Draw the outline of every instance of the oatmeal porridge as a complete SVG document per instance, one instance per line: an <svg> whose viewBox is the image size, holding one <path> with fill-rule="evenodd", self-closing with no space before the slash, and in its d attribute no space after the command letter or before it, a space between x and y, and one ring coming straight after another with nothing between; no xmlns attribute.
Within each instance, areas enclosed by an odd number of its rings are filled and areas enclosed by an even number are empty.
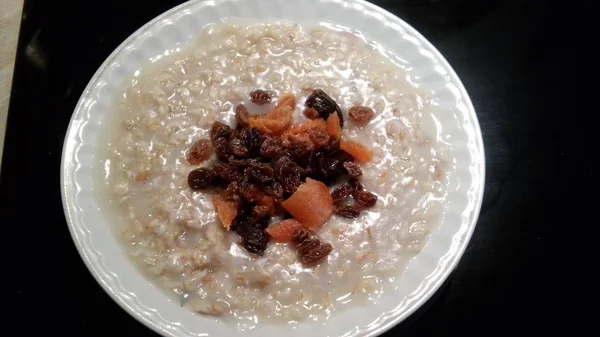
<svg viewBox="0 0 600 337"><path fill-rule="evenodd" d="M405 70L388 60L380 52L357 35L324 26L303 26L285 23L224 23L208 26L188 48L161 58L127 82L107 130L107 153L102 157L100 182L107 204L115 213L124 246L141 270L190 310L247 326L265 322L297 322L308 319L322 320L345 305L378 300L385 286L401 275L406 263L423 248L442 215L446 184L446 146L436 138L435 123L431 123L430 99L411 82Z"/></svg>

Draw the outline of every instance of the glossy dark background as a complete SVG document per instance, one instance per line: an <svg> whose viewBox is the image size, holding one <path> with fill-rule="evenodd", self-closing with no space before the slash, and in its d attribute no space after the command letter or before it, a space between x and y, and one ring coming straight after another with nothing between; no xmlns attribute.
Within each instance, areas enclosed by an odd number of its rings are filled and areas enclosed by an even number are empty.
<svg viewBox="0 0 600 337"><path fill-rule="evenodd" d="M590 109L583 105L595 96L587 96L581 69L589 64L580 53L580 47L590 36L591 23L586 16L592 7L586 2L531 1L421 0L402 1L380 0L374 2L398 15L417 29L437 47L458 73L471 97L481 124L485 144L487 180L483 208L475 233L460 264L441 290L418 312L384 336L407 336L494 335L518 330L540 333L563 326L561 307L572 295L565 287L574 259L567 260L568 244L582 240L589 225L583 215L592 200L581 194L595 179L591 159L598 151L592 149ZM3 229L4 275L12 285L7 287L11 324L36 331L84 336L156 336L127 314L101 290L80 259L69 235L60 198L59 173L60 155L66 129L75 104L91 76L114 48L144 23L182 1L109 0L95 1L76 1L26 0L23 16L1 173L1 225ZM11 242L26 241L33 248L30 252Z"/></svg>

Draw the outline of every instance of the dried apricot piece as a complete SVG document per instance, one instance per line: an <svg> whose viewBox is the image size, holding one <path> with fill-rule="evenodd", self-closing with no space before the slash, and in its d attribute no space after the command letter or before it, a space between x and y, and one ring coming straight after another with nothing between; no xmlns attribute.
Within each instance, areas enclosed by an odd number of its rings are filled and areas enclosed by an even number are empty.
<svg viewBox="0 0 600 337"><path fill-rule="evenodd" d="M364 146L356 142L352 141L341 141L340 145L340 149L349 154L354 158L356 162L363 164L368 162L372 159L373 155L372 151Z"/></svg>
<svg viewBox="0 0 600 337"><path fill-rule="evenodd" d="M339 118L337 114L331 114L328 118L326 123L326 127L327 133L331 136L335 137L340 138L342 134L342 131Z"/></svg>
<svg viewBox="0 0 600 337"><path fill-rule="evenodd" d="M265 115L250 117L248 121L249 126L258 129L259 133L270 135L279 135L289 128L292 122L292 116L295 109L296 101L294 96L290 94L282 96L274 109Z"/></svg>
<svg viewBox="0 0 600 337"><path fill-rule="evenodd" d="M287 243L291 242L294 231L299 228L303 228L303 225L295 219L287 219L275 224L271 225L265 230L271 236L271 241L281 243Z"/></svg>
<svg viewBox="0 0 600 337"><path fill-rule="evenodd" d="M225 229L229 231L230 228L233 221L237 215L238 210L238 206L236 202L232 201L228 201L220 195L216 194L212 197L212 202L217 212L218 217Z"/></svg>
<svg viewBox="0 0 600 337"><path fill-rule="evenodd" d="M334 211L333 202L327 186L323 183L319 181L307 178L305 183L301 184L293 194L286 200L282 202L283 208L293 216L298 221L311 230L316 231L320 229L329 219Z"/></svg>

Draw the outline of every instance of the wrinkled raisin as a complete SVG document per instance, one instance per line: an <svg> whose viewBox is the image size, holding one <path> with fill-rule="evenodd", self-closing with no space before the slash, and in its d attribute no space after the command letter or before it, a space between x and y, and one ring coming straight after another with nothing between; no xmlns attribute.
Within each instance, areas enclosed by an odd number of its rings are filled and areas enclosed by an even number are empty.
<svg viewBox="0 0 600 337"><path fill-rule="evenodd" d="M229 137L232 133L232 128L229 126L221 122L217 121L212 124L210 133L210 137L214 145L217 139L222 138L229 138Z"/></svg>
<svg viewBox="0 0 600 337"><path fill-rule="evenodd" d="M329 136L326 131L323 130L318 128L313 128L308 131L308 134L311 141L314 145L315 148L320 148L328 144L329 140Z"/></svg>
<svg viewBox="0 0 600 337"><path fill-rule="evenodd" d="M245 158L241 159L241 158L230 157L228 161L230 161L228 162L237 166L241 169L246 169L244 168L250 167L259 163L259 159L255 158Z"/></svg>
<svg viewBox="0 0 600 337"><path fill-rule="evenodd" d="M270 165L262 163L258 163L251 166L246 169L245 174L250 181L258 183L264 185L270 184L273 180L274 174L274 170Z"/></svg>
<svg viewBox="0 0 600 337"><path fill-rule="evenodd" d="M293 194L296 190L303 182L306 172L305 170L297 165L288 157L284 156L279 159L274 165L275 175L281 184L284 193L289 194Z"/></svg>
<svg viewBox="0 0 600 337"><path fill-rule="evenodd" d="M240 158L246 158L250 155L248 149L242 142L239 138L232 138L229 143L229 148L232 154L237 157Z"/></svg>
<svg viewBox="0 0 600 337"><path fill-rule="evenodd" d="M336 209L335 212L338 215L345 218L349 218L349 219L358 217L360 214L360 210L355 206L341 206Z"/></svg>
<svg viewBox="0 0 600 337"><path fill-rule="evenodd" d="M254 128L245 128L240 133L240 139L241 141L249 151L250 155L255 156L259 155L261 148L262 139L258 129Z"/></svg>
<svg viewBox="0 0 600 337"><path fill-rule="evenodd" d="M248 121L250 117L249 113L247 109L243 104L240 104L236 106L235 111L235 117L236 121L239 126L245 127L248 125Z"/></svg>
<svg viewBox="0 0 600 337"><path fill-rule="evenodd" d="M347 182L351 185L352 189L352 194L354 198L357 198L358 192L364 190L364 188L360 182L358 180L354 179L351 179Z"/></svg>
<svg viewBox="0 0 600 337"><path fill-rule="evenodd" d="M241 175L236 165L229 163L215 163L212 168L214 173L216 177L221 179L227 182L240 181Z"/></svg>
<svg viewBox="0 0 600 337"><path fill-rule="evenodd" d="M262 199L264 195L264 193L261 189L260 187L255 184L244 182L242 182L239 186L239 191L244 200L251 203L256 202Z"/></svg>
<svg viewBox="0 0 600 337"><path fill-rule="evenodd" d="M376 203L378 199L376 195L370 192L366 191L358 191L355 198L355 205L360 208L364 209L373 207Z"/></svg>
<svg viewBox="0 0 600 337"><path fill-rule="evenodd" d="M253 207L252 214L257 217L264 217L268 215L270 213L271 209L270 210L267 206L261 205L257 205Z"/></svg>
<svg viewBox="0 0 600 337"><path fill-rule="evenodd" d="M352 106L348 111L348 115L350 120L356 125L360 126L364 126L368 124L373 118L375 114L372 108L361 106Z"/></svg>
<svg viewBox="0 0 600 337"><path fill-rule="evenodd" d="M249 252L257 255L262 256L267 247L269 240L268 234L262 228L255 226L248 228L246 234L241 238L243 239L242 244L245 249Z"/></svg>
<svg viewBox="0 0 600 337"><path fill-rule="evenodd" d="M348 161L343 163L343 165L347 172L350 177L355 178L362 176L362 171L359 166L359 165L354 162Z"/></svg>
<svg viewBox="0 0 600 337"><path fill-rule="evenodd" d="M255 90L250 93L250 98L253 103L260 105L267 104L271 102L272 98L272 96L270 92L262 90Z"/></svg>
<svg viewBox="0 0 600 337"><path fill-rule="evenodd" d="M278 182L274 182L270 185L263 188L266 194L274 198L275 200L280 201L283 199L283 190L282 185Z"/></svg>
<svg viewBox="0 0 600 337"><path fill-rule="evenodd" d="M277 158L285 155L286 151L283 142L280 138L272 137L267 137L262 143L260 150L260 155L266 158Z"/></svg>
<svg viewBox="0 0 600 337"><path fill-rule="evenodd" d="M292 234L292 240L298 251L298 256L301 263L307 265L313 264L321 260L330 254L333 248L331 244L322 242L308 230L304 228L298 228Z"/></svg>
<svg viewBox="0 0 600 337"><path fill-rule="evenodd" d="M327 179L327 173L325 167L326 156L324 152L319 151L315 151L311 156L309 165L308 166L310 170L310 177L316 180L323 181Z"/></svg>
<svg viewBox="0 0 600 337"><path fill-rule="evenodd" d="M188 175L188 184L192 190L202 190L211 187L214 181L214 176L213 171L207 168L199 168L191 171Z"/></svg>
<svg viewBox="0 0 600 337"><path fill-rule="evenodd" d="M309 96L306 100L305 106L309 108L314 108L318 113L320 117L326 120L331 113L337 113L340 121L340 126L343 126L343 117L342 112L339 106L330 96L320 89L316 89Z"/></svg>
<svg viewBox="0 0 600 337"><path fill-rule="evenodd" d="M225 199L229 201L239 201L238 188L238 183L234 181L235 182L231 182L223 192L222 194Z"/></svg>
<svg viewBox="0 0 600 337"><path fill-rule="evenodd" d="M320 118L319 113L313 108L305 108L303 112L304 116L312 120Z"/></svg>
<svg viewBox="0 0 600 337"><path fill-rule="evenodd" d="M347 182L345 182L345 183L336 188L331 194L333 201L334 204L339 204L341 203L352 194L353 190L354 190L352 186Z"/></svg>
<svg viewBox="0 0 600 337"><path fill-rule="evenodd" d="M210 157L212 150L211 142L207 139L201 139L196 141L192 147L188 150L187 154L187 158L188 162L192 165L198 165L205 161Z"/></svg>
<svg viewBox="0 0 600 337"><path fill-rule="evenodd" d="M213 145L218 159L220 160L227 161L231 155L231 149L229 145L229 143L227 139L223 137L220 137L213 141Z"/></svg>

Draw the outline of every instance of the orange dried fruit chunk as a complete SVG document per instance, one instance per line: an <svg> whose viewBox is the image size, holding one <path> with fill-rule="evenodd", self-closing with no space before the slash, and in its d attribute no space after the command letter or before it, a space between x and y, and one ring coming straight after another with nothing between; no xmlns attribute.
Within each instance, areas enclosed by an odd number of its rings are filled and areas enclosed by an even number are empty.
<svg viewBox="0 0 600 337"><path fill-rule="evenodd" d="M276 224L270 225L266 230L271 237L271 241L281 243L287 243L291 242L293 233L296 229L305 227L301 223L294 219L286 219Z"/></svg>
<svg viewBox="0 0 600 337"><path fill-rule="evenodd" d="M229 231L230 228L233 221L237 215L238 207L235 201L228 201L220 195L214 195L212 198L212 202L217 212L218 217L225 229Z"/></svg>
<svg viewBox="0 0 600 337"><path fill-rule="evenodd" d="M311 230L317 231L328 221L334 210L332 198L326 185L319 181L307 178L305 183L299 186L296 191L286 200L282 204L283 208L287 211L298 221Z"/></svg>
<svg viewBox="0 0 600 337"><path fill-rule="evenodd" d="M326 124L326 130L329 135L335 137L340 138L342 134L342 130L340 124L340 120L337 114L331 114L328 118Z"/></svg>
<svg viewBox="0 0 600 337"><path fill-rule="evenodd" d="M355 161L359 163L363 163L363 164L368 162L372 159L373 155L372 151L366 147L356 142L352 141L341 141L340 145L340 149L346 152L352 156L355 160Z"/></svg>
<svg viewBox="0 0 600 337"><path fill-rule="evenodd" d="M289 128L292 122L292 116L295 109L296 101L294 96L290 94L286 94L280 98L275 108L267 114L260 116L256 116L248 118L248 123L250 127L257 128L260 133L270 135L279 135Z"/></svg>

